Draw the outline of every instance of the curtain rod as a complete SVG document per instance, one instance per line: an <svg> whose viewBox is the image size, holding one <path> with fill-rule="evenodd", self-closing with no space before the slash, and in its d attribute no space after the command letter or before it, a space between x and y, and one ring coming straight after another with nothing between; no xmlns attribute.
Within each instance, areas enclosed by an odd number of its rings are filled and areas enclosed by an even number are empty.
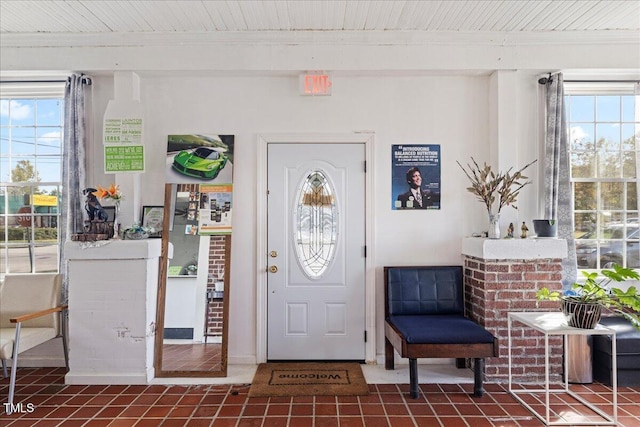
<svg viewBox="0 0 640 427"><path fill-rule="evenodd" d="M572 80L564 80L564 83L640 83L640 80ZM13 83L19 84L48 83L66 83L67 80L11 80L9 81L0 81L0 84L8 84ZM545 84L551 81L552 76L540 78L538 81L539 84ZM90 77L83 76L86 80L87 84L91 85L92 82Z"/></svg>
<svg viewBox="0 0 640 427"><path fill-rule="evenodd" d="M19 84L26 84L49 83L67 83L68 79L59 80L55 79L53 80L0 80L0 84L12 84L10 83ZM82 79L86 84L91 85L92 82L91 77L84 75L83 74Z"/></svg>
<svg viewBox="0 0 640 427"><path fill-rule="evenodd" d="M564 82L573 83L640 83L640 80L564 80Z"/></svg>
<svg viewBox="0 0 640 427"><path fill-rule="evenodd" d="M606 80L584 79L576 80L578 79L566 79L562 81L565 83L636 83L636 84L640 83L640 80L629 80L625 79L617 80L612 80L608 79ZM539 84L544 85L553 81L554 74L549 73L547 77L541 77L538 81Z"/></svg>
<svg viewBox="0 0 640 427"><path fill-rule="evenodd" d="M21 84L26 83L66 83L66 79L64 80L8 80L0 81L0 83L4 84L9 83L17 83Z"/></svg>

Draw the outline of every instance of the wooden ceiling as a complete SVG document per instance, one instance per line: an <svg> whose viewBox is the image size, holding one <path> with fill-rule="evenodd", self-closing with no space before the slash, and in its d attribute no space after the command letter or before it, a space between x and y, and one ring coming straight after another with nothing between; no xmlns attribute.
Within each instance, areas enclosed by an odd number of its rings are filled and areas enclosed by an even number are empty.
<svg viewBox="0 0 640 427"><path fill-rule="evenodd" d="M49 0L1 0L0 5L0 34L115 34L253 32L353 31L418 32L577 32L581 31L598 32L617 30L640 30L640 1L566 0L530 1L514 0L470 1L410 1L340 0L323 1L315 0L227 0L223 1L187 0L142 1L138 0L69 0L65 1Z"/></svg>

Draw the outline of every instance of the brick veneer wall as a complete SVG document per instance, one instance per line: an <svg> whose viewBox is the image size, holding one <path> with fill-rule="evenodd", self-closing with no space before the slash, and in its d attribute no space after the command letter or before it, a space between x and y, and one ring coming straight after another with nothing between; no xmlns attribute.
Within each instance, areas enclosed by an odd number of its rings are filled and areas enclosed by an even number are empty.
<svg viewBox="0 0 640 427"><path fill-rule="evenodd" d="M213 292L215 282L219 281L219 277L220 272L224 272L225 266L225 236L210 236L208 276L207 287L207 293ZM205 333L209 336L221 336L223 331L223 299L216 299L207 303L207 327Z"/></svg>
<svg viewBox="0 0 640 427"><path fill-rule="evenodd" d="M499 346L499 357L487 358L485 362L485 377L487 382L508 382L508 334L507 313L522 311L559 311L559 302L536 301L536 291L544 286L553 290L562 290L561 259L511 260L488 260L464 255L464 273L466 308L468 315L498 338ZM540 383L544 381L544 338L542 334L519 323L512 324L512 379L517 382L532 383ZM563 345L561 337L550 337L550 380L555 383L562 380Z"/></svg>
<svg viewBox="0 0 640 427"><path fill-rule="evenodd" d="M222 316L223 312L223 299L217 299L208 303L208 311L207 330L206 332L208 336L221 336L223 329L223 320Z"/></svg>

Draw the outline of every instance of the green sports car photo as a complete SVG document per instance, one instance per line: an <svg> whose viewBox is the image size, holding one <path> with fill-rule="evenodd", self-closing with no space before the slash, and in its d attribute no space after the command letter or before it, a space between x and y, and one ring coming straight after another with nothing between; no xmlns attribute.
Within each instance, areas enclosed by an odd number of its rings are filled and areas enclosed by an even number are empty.
<svg viewBox="0 0 640 427"><path fill-rule="evenodd" d="M214 179L225 166L228 159L223 153L206 147L200 147L193 150L184 150L179 152L174 158L172 166L175 170L184 175L205 179Z"/></svg>

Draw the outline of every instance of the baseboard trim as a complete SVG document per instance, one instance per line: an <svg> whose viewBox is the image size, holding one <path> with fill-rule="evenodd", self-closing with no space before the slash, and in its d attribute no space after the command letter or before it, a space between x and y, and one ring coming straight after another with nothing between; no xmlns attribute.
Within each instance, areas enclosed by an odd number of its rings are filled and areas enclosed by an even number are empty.
<svg viewBox="0 0 640 427"><path fill-rule="evenodd" d="M19 355L18 362L18 368L28 368L51 367L66 367L64 357L60 358L53 358L31 357L22 357L22 355ZM7 360L6 362L8 367L12 366L12 360Z"/></svg>
<svg viewBox="0 0 640 427"><path fill-rule="evenodd" d="M254 356L228 356L228 365L257 365L256 357Z"/></svg>
<svg viewBox="0 0 640 427"><path fill-rule="evenodd" d="M146 373L142 374L137 374L127 375L103 373L102 374L88 373L84 374L80 373L67 373L65 377L65 384L72 385L145 385L149 384Z"/></svg>

